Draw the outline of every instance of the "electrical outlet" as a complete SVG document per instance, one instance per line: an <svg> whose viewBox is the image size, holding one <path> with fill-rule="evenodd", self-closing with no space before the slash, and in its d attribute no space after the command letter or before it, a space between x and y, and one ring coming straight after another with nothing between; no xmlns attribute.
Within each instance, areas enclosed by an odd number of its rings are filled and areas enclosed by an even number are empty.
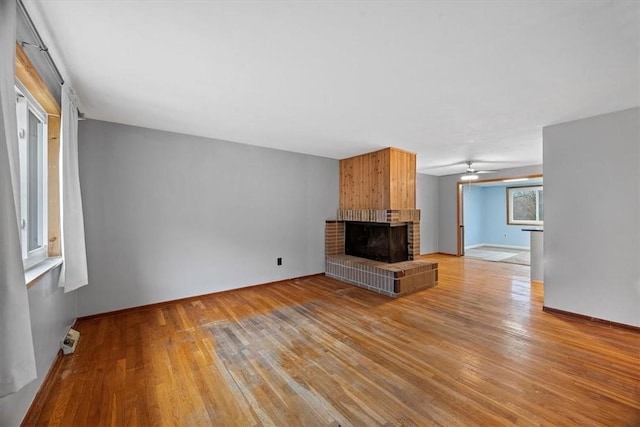
<svg viewBox="0 0 640 427"><path fill-rule="evenodd" d="M277 265L280 266L282 265L282 259L283 258L279 257L277 259Z"/></svg>

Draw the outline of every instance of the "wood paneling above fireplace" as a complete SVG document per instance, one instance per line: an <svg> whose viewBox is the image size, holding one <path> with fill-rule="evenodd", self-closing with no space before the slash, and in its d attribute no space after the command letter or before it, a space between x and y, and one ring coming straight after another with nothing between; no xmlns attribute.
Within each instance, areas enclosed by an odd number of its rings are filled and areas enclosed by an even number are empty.
<svg viewBox="0 0 640 427"><path fill-rule="evenodd" d="M390 147L378 151L340 160L340 210L347 210L371 209L376 210L400 210L416 208L416 154Z"/></svg>

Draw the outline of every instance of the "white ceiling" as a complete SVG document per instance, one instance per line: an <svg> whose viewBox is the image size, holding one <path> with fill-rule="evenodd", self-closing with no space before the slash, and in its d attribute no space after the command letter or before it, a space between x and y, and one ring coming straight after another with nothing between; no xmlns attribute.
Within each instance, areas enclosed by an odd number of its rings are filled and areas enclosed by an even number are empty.
<svg viewBox="0 0 640 427"><path fill-rule="evenodd" d="M542 126L628 108L640 105L640 2L632 1L365 1L91 1L23 1L62 72L76 90L86 117L340 159L390 146L418 153L418 172L441 175L463 172L467 166L437 167L476 159L476 169L497 169L542 163Z"/></svg>

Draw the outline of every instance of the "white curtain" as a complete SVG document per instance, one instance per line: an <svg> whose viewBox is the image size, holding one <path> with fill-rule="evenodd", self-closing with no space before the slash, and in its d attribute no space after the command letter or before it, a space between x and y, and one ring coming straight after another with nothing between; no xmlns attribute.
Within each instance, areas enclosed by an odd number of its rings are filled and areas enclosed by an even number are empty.
<svg viewBox="0 0 640 427"><path fill-rule="evenodd" d="M37 377L31 329L28 299L22 260L19 223L18 224L19 188L19 163L17 147L17 125L14 83L15 74L16 16L16 0L0 0L0 397L16 392Z"/></svg>
<svg viewBox="0 0 640 427"><path fill-rule="evenodd" d="M75 95L72 89L65 84L62 91L61 157L61 189L61 244L63 263L60 278L59 286L63 287L66 293L88 284L88 274L85 241L82 202L79 178L78 155L78 113Z"/></svg>

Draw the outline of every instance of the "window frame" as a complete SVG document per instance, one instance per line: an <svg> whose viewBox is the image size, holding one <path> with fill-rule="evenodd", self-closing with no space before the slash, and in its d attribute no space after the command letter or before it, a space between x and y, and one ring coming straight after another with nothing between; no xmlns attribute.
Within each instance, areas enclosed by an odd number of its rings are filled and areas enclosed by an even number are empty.
<svg viewBox="0 0 640 427"><path fill-rule="evenodd" d="M16 79L15 84L18 133L16 142L18 146L20 167L20 224L23 264L26 271L48 258L48 144L48 114L20 81ZM36 196L37 202L37 228L39 247L29 250L30 227L29 220L29 178L31 170L28 150L29 126L29 112L41 123L37 143L37 156L36 160L37 176Z"/></svg>
<svg viewBox="0 0 640 427"><path fill-rule="evenodd" d="M543 185L531 185L527 186L520 186L508 187L506 188L507 210L507 225L543 226L544 224L543 218L540 217L541 212L540 208L543 202ZM513 218L513 198L516 192L522 191L524 190L530 190L535 191L536 199L536 220L517 220Z"/></svg>

